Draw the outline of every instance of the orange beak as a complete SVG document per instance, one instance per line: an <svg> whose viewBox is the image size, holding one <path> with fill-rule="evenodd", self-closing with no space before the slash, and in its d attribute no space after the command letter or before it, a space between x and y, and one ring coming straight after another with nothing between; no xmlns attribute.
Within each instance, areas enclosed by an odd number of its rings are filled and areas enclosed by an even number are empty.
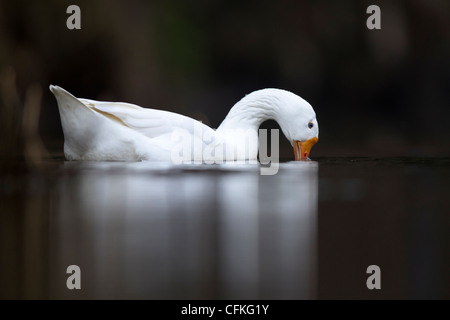
<svg viewBox="0 0 450 320"><path fill-rule="evenodd" d="M319 138L315 137L305 141L300 141L294 140L293 143L294 148L295 158L296 161L301 160L307 160L311 149L314 144L318 142L318 139Z"/></svg>

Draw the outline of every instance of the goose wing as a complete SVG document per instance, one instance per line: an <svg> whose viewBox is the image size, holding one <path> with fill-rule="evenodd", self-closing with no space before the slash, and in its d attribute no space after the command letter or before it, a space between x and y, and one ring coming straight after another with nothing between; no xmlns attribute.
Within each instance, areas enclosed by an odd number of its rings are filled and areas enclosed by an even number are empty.
<svg viewBox="0 0 450 320"><path fill-rule="evenodd" d="M209 127L198 121L186 116L171 112L141 107L133 104L118 102L107 102L84 99L78 99L84 104L90 108L150 138L156 138L170 134L177 130L183 130L196 137L202 139L206 132L210 137L215 135L215 131Z"/></svg>

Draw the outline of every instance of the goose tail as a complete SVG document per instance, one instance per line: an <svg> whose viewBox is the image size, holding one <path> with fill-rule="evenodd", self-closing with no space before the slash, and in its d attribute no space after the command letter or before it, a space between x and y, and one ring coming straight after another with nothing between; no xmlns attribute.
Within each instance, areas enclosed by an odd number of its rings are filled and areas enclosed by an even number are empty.
<svg viewBox="0 0 450 320"><path fill-rule="evenodd" d="M58 86L50 85L49 89L54 95L57 101L64 137L64 152L67 160L75 160L83 152L90 149L90 145L97 134L98 122L98 118L96 113L67 91Z"/></svg>

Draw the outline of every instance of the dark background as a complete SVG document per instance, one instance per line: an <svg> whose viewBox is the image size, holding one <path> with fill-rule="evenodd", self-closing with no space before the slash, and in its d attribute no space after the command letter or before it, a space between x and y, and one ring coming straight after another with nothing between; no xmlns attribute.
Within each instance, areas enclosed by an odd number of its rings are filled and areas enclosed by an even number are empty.
<svg viewBox="0 0 450 320"><path fill-rule="evenodd" d="M61 153L63 138L55 99L48 90L49 83L61 86L79 97L130 102L143 106L173 111L197 118L217 128L232 105L250 91L268 87L287 89L305 98L315 107L320 127L320 141L310 156L449 156L448 106L450 75L450 30L449 25L450 3L446 1L250 1L196 1L192 2L150 1L20 1L0 1L0 71L3 77L13 70L19 98L24 100L28 89L35 84L43 90L39 132L48 151ZM67 30L66 25L66 7L76 3L81 9L81 30ZM368 30L366 9L371 3L381 7L381 30ZM283 137L281 157L293 158L289 143ZM274 123L265 123L266 128L277 127ZM3 96L2 109L9 102Z"/></svg>

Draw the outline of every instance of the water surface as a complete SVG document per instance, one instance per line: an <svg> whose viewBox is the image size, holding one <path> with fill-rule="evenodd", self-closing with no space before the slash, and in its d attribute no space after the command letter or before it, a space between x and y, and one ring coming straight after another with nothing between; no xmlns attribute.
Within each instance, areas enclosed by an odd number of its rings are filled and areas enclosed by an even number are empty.
<svg viewBox="0 0 450 320"><path fill-rule="evenodd" d="M320 158L309 162L284 162L275 176L261 176L258 165L237 164L173 166L169 164L145 162L68 162L58 159L46 161L41 167L32 169L20 164L3 174L1 179L0 252L1 280L0 293L2 298L104 299L108 298L167 299L247 299L388 298L450 298L450 236L448 232L450 207L449 194L450 158ZM68 290L66 286L66 267L75 264L82 270L82 290ZM377 264L382 271L382 290L370 290L366 288L367 266Z"/></svg>

